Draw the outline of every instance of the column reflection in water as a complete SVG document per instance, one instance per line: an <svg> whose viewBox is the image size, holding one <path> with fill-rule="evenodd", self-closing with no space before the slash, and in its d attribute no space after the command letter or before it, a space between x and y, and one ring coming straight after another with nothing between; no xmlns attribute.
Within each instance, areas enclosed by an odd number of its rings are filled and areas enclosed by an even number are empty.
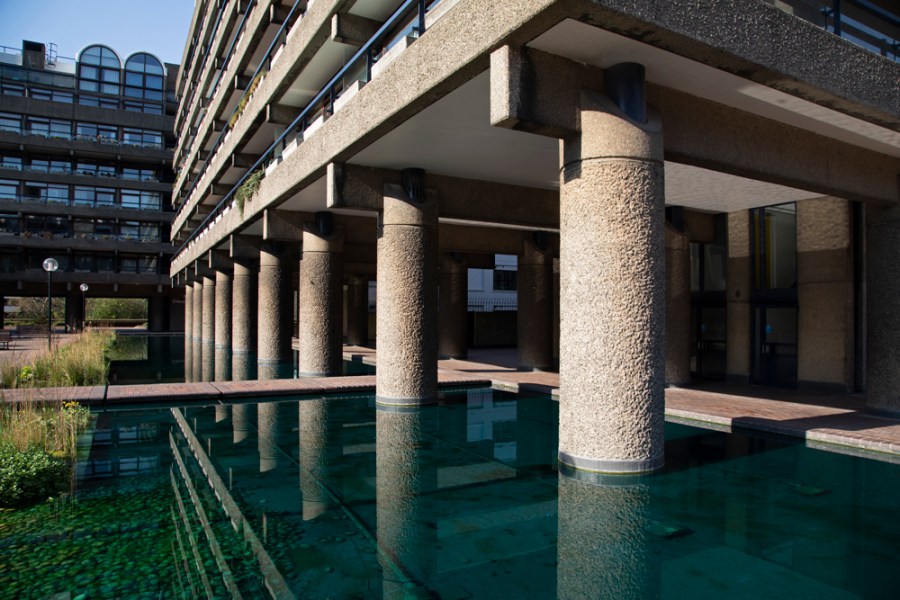
<svg viewBox="0 0 900 600"><path fill-rule="evenodd" d="M258 413L258 437L259 467L260 473L265 473L276 469L279 461L279 450L277 445L279 428L279 402L262 402L257 405Z"/></svg>
<svg viewBox="0 0 900 600"><path fill-rule="evenodd" d="M305 521L311 520L325 513L331 505L331 497L326 490L329 483L329 467L337 457L335 450L328 444L332 435L329 413L329 402L323 399L302 400L298 403L299 433L300 488L302 496L302 514Z"/></svg>
<svg viewBox="0 0 900 600"><path fill-rule="evenodd" d="M249 429L248 418L248 404L234 404L232 410L233 443L237 444L244 441L248 436Z"/></svg>
<svg viewBox="0 0 900 600"><path fill-rule="evenodd" d="M641 600L659 598L661 571L658 556L650 549L651 535L647 529L652 524L647 515L650 503L650 490L646 480L635 476L616 476L588 475L576 478L561 473L559 477L557 597L561 599L628 599Z"/></svg>
<svg viewBox="0 0 900 600"><path fill-rule="evenodd" d="M425 584L435 574L436 560L437 528L433 521L434 515L426 508L424 494L437 488L437 463L429 454L431 435L437 428L437 406L406 409L376 408L376 501L377 541L381 552L379 558L383 571L383 599L419 597L409 582L416 584L424 592Z"/></svg>
<svg viewBox="0 0 900 600"><path fill-rule="evenodd" d="M215 406L215 422L220 423L227 420L231 413L231 407L232 406L228 405L219 404Z"/></svg>

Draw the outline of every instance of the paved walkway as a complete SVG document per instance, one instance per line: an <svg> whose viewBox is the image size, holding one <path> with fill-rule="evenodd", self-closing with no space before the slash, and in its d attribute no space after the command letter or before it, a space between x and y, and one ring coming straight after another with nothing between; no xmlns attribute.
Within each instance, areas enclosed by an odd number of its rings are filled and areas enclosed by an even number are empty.
<svg viewBox="0 0 900 600"><path fill-rule="evenodd" d="M8 349L4 348L0 348L0 365L12 362L27 363L33 356L48 351L48 342L46 332L42 335L25 334L20 337L15 332L15 330L8 330L13 332ZM54 333L52 340L53 347L66 344L75 340L78 336L65 334L61 333Z"/></svg>

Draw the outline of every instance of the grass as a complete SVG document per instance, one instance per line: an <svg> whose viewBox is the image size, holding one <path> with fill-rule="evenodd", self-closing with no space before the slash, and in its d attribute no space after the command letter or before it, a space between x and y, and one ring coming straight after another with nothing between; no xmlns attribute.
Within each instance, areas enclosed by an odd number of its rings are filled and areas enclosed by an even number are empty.
<svg viewBox="0 0 900 600"><path fill-rule="evenodd" d="M113 333L90 332L79 335L78 339L70 343L34 356L28 361L10 361L0 366L0 388L12 389L19 388L56 387L102 385L107 381L109 362L105 354L114 339Z"/></svg>

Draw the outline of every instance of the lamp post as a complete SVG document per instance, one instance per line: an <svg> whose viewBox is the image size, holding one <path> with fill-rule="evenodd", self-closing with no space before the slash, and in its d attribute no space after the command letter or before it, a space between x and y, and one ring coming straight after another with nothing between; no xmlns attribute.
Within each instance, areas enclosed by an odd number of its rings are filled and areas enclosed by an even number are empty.
<svg viewBox="0 0 900 600"><path fill-rule="evenodd" d="M83 311L82 316L82 332L84 332L86 328L86 293L89 289L89 287L86 283L82 283L79 287L82 292L82 307Z"/></svg>
<svg viewBox="0 0 900 600"><path fill-rule="evenodd" d="M51 292L52 274L57 270L59 265L57 260L51 257L43 260L43 268L48 274L48 350L52 350L52 296Z"/></svg>

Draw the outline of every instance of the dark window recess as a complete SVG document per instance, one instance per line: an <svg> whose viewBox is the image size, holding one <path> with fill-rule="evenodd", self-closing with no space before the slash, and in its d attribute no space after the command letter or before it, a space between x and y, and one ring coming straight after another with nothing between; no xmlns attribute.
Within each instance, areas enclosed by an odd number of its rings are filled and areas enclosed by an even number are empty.
<svg viewBox="0 0 900 600"><path fill-rule="evenodd" d="M507 270L493 270L493 289L496 291L517 291L517 271Z"/></svg>

